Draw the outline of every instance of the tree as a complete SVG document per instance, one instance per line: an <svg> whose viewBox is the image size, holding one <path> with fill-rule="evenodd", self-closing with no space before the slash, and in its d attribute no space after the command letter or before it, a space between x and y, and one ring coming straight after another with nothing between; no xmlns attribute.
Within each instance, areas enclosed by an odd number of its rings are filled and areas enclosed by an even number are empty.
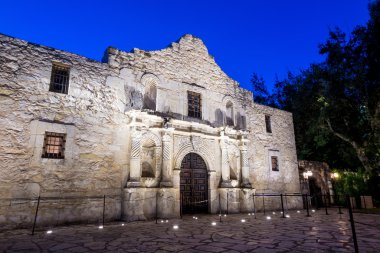
<svg viewBox="0 0 380 253"><path fill-rule="evenodd" d="M267 94L263 79L254 74L252 80L256 102L274 106L293 112L298 154L300 159L319 160L325 161L334 167L355 170L362 168L368 173L380 173L380 18L380 2L375 2L369 6L370 18L366 26L359 26L348 36L338 29L330 32L328 40L320 46L320 53L326 56L326 60L320 63L314 64L297 75L289 74L284 80L276 81L275 92L271 95Z"/></svg>

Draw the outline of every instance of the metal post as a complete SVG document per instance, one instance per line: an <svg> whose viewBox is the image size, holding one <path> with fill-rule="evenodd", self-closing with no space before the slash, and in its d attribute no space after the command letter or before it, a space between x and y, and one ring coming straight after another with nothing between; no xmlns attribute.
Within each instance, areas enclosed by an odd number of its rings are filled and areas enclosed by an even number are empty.
<svg viewBox="0 0 380 253"><path fill-rule="evenodd" d="M158 224L158 215L157 208L158 194L158 190L156 193L156 201L155 212L155 216L156 224Z"/></svg>
<svg viewBox="0 0 380 253"><path fill-rule="evenodd" d="M104 227L105 213L105 197L106 197L104 194L103 199L103 207L102 220L102 224Z"/></svg>
<svg viewBox="0 0 380 253"><path fill-rule="evenodd" d="M229 215L229 193L227 190L227 197L226 195L227 199L226 202L227 200L226 206L227 204L226 208L227 206L226 214Z"/></svg>
<svg viewBox="0 0 380 253"><path fill-rule="evenodd" d="M253 206L254 218L257 219L257 218L256 215L257 217L256 212L255 197L255 194L253 194Z"/></svg>
<svg viewBox="0 0 380 253"><path fill-rule="evenodd" d="M355 253L359 253L357 240L356 236L355 227L353 216L352 207L350 202L350 198L348 194L346 197L348 205L349 213L350 220L351 226L353 237L355 252Z"/></svg>
<svg viewBox="0 0 380 253"><path fill-rule="evenodd" d="M283 194L280 195L281 199L281 203L282 213L282 218L285 218L284 206L283 201Z"/></svg>
<svg viewBox="0 0 380 253"><path fill-rule="evenodd" d="M307 216L308 217L310 217L309 208L308 196L309 195L305 194L306 202Z"/></svg>
<svg viewBox="0 0 380 253"><path fill-rule="evenodd" d="M266 212L264 211L266 211L265 208L265 198L264 193L262 193L263 203L263 207L264 217Z"/></svg>
<svg viewBox="0 0 380 253"><path fill-rule="evenodd" d="M183 218L182 213L183 215L182 211L183 213L182 209L183 199L183 194L181 191L180 196L180 218L182 219Z"/></svg>
<svg viewBox="0 0 380 253"><path fill-rule="evenodd" d="M326 195L322 195L324 196L325 207L325 211L326 215L328 215L327 202Z"/></svg>
<svg viewBox="0 0 380 253"><path fill-rule="evenodd" d="M32 231L32 235L34 235L34 234L36 223L37 218L38 214L39 207L40 201L40 195L38 198L36 210L35 215L33 226Z"/></svg>
<svg viewBox="0 0 380 253"><path fill-rule="evenodd" d="M222 222L222 218L221 203L221 197L219 192L219 218L220 222Z"/></svg>

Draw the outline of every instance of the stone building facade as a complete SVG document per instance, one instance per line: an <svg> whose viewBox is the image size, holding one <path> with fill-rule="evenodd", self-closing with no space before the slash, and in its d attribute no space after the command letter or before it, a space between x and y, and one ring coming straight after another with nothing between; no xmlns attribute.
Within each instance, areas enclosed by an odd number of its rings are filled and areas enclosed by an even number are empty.
<svg viewBox="0 0 380 253"><path fill-rule="evenodd" d="M157 215L165 218L178 217L181 211L190 211L191 203L203 203L201 208L193 210L215 213L228 207L229 212L247 212L253 209L252 193L296 193L300 191L292 116L290 113L254 103L251 92L239 87L238 83L227 76L216 63L201 40L191 35L185 35L167 48L156 51L147 51L136 49L126 52L111 47L107 49L101 63L75 54L39 45L4 35L0 35L0 179L0 223L14 225L31 224L37 202L28 200L41 196L42 200L38 222L42 224L84 221L94 219L102 212L103 200L96 197L106 195L106 219L138 220L151 218ZM301 202L295 199L288 202L289 207L297 207Z"/></svg>

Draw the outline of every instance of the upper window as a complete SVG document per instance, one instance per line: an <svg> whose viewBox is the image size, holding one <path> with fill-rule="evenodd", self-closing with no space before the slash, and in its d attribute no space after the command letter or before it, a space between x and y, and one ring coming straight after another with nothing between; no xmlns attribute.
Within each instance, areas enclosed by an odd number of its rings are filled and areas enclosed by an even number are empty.
<svg viewBox="0 0 380 253"><path fill-rule="evenodd" d="M69 80L69 76L70 68L64 66L53 64L51 75L51 78L49 91L67 94L68 92Z"/></svg>
<svg viewBox="0 0 380 253"><path fill-rule="evenodd" d="M233 126L234 124L233 107L233 106L232 102L228 101L228 103L226 105L226 124L229 126Z"/></svg>
<svg viewBox="0 0 380 253"><path fill-rule="evenodd" d="M49 132L46 132L45 135L43 150L42 158L65 159L64 158L64 154L65 144L66 134Z"/></svg>
<svg viewBox="0 0 380 253"><path fill-rule="evenodd" d="M279 171L279 167L278 158L277 156L271 156L271 165L272 171Z"/></svg>
<svg viewBox="0 0 380 253"><path fill-rule="evenodd" d="M271 116L267 115L265 115L265 116L266 132L268 133L272 133L271 122Z"/></svg>
<svg viewBox="0 0 380 253"><path fill-rule="evenodd" d="M188 92L188 116L196 118L201 118L201 94L189 91Z"/></svg>

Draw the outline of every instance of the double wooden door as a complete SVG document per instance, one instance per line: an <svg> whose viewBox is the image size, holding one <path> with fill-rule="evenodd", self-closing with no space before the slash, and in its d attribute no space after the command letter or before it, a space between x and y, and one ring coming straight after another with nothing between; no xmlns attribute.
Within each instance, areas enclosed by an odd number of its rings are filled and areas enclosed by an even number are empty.
<svg viewBox="0 0 380 253"><path fill-rule="evenodd" d="M197 154L193 153L188 153L184 158L181 165L180 184L181 201L182 213L208 213L208 177L207 168L205 163L203 159Z"/></svg>

